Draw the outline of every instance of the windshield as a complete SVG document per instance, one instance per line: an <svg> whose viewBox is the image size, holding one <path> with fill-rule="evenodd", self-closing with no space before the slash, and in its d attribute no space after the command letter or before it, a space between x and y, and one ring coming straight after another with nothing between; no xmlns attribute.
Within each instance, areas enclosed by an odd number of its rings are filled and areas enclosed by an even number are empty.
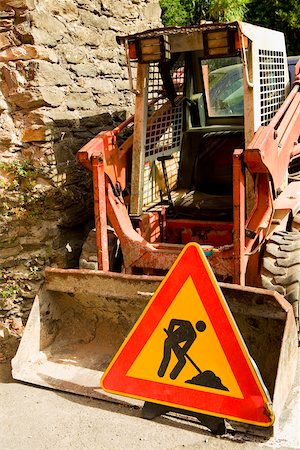
<svg viewBox="0 0 300 450"><path fill-rule="evenodd" d="M227 116L232 115L243 116L244 112L244 103L243 80L242 65L239 57L232 57L230 58L221 58L206 60L202 60L201 64L204 82L207 101L208 113L210 117Z"/></svg>

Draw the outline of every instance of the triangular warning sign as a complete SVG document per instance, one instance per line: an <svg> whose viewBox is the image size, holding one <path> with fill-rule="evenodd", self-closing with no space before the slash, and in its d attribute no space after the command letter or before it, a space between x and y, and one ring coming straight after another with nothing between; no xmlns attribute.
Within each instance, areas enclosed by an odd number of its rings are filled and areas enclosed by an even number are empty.
<svg viewBox="0 0 300 450"><path fill-rule="evenodd" d="M206 258L200 246L195 243L189 243L182 251L102 377L101 386L107 391L175 407L262 426L271 426L274 419L270 406L271 402L268 393L250 356Z"/></svg>

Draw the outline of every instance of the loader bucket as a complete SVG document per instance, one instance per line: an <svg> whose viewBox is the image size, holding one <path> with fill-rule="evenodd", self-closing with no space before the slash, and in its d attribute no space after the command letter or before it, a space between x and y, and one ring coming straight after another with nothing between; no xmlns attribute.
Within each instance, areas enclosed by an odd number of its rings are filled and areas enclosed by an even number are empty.
<svg viewBox="0 0 300 450"><path fill-rule="evenodd" d="M123 398L102 391L99 386L100 378L132 327L162 280L162 277L153 277L100 272L101 271L47 269L45 282L35 300L17 353L12 362L13 375L15 379L47 387L103 399L137 403L137 401ZM292 307L281 295L272 291L229 284L220 284L229 306L250 353L258 368L272 400L275 417L279 415L283 407L293 382L297 361L297 336Z"/></svg>

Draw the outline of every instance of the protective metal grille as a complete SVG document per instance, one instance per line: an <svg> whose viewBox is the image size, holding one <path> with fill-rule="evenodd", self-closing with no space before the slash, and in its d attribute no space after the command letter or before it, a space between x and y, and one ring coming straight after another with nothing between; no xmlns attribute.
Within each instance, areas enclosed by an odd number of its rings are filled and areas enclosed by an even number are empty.
<svg viewBox="0 0 300 450"><path fill-rule="evenodd" d="M151 162L145 162L144 177L143 204L144 206L148 206L160 199L160 193L165 196L166 192L166 189L161 163L153 161ZM176 186L177 182L178 171L179 157L179 152L173 153L173 159L165 161L168 178L169 186L171 190Z"/></svg>
<svg viewBox="0 0 300 450"><path fill-rule="evenodd" d="M177 180L179 157L182 135L183 105L182 101L184 73L183 68L184 62L179 59L171 72L173 84L177 95L174 106L167 97L160 72L158 63L152 63L149 67L148 100L148 118L145 147L145 159L143 201L144 206L148 206L158 201L161 195L166 195L166 188L161 163L157 161L157 157L172 155L173 158L165 161L170 190L176 186Z"/></svg>
<svg viewBox="0 0 300 450"><path fill-rule="evenodd" d="M156 62L149 65L149 70L148 93L148 101L150 105L148 113L149 115L160 108L166 101L163 85L163 82L159 70L159 66ZM152 103L155 101L157 102L152 106Z"/></svg>
<svg viewBox="0 0 300 450"><path fill-rule="evenodd" d="M145 151L145 161L153 161L159 156L172 154L180 149L182 133L182 102L178 98L176 105L172 106L166 95L165 91L157 63L150 64L149 75L149 80L148 95L149 105L148 114L149 118L146 136ZM175 89L178 96L182 95L183 79L183 75L182 70L178 69L174 71L172 76Z"/></svg>
<svg viewBox="0 0 300 450"><path fill-rule="evenodd" d="M285 97L284 68L284 57L283 52L279 51L263 50L259 50L260 89L260 107L261 125L267 125L273 117L283 102Z"/></svg>

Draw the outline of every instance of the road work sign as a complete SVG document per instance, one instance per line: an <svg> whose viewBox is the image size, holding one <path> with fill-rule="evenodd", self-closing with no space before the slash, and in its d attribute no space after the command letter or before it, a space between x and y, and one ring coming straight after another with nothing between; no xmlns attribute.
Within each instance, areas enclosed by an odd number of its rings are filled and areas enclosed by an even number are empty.
<svg viewBox="0 0 300 450"><path fill-rule="evenodd" d="M101 385L106 391L174 407L262 426L271 426L274 419L270 406L270 399L267 391L245 345L232 315L203 252L198 244L190 243L184 248L111 363L102 378Z"/></svg>

